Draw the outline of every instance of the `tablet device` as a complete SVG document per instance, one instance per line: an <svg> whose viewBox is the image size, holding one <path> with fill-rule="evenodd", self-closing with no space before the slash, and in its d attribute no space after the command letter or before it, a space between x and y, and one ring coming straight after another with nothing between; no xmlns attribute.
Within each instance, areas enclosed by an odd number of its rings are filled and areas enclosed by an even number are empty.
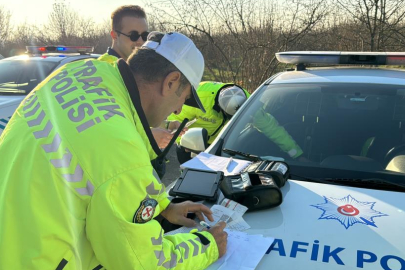
<svg viewBox="0 0 405 270"><path fill-rule="evenodd" d="M219 171L212 171L198 170L186 168L181 175L177 180L173 188L169 193L171 195L184 197L189 198L196 198L206 200L217 200L219 186L223 177L223 172Z"/></svg>

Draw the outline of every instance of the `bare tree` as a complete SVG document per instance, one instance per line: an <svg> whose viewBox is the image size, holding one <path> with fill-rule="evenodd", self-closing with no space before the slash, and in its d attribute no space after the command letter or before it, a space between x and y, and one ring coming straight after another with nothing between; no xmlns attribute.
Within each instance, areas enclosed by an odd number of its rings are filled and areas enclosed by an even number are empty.
<svg viewBox="0 0 405 270"><path fill-rule="evenodd" d="M312 31L316 26L327 14L326 6L322 0L287 0L281 3L279 1L253 0L162 0L158 5L150 3L154 25L164 30L172 30L183 31L193 39L204 55L206 63L207 72L204 79L238 83L252 91L266 78L270 76L277 68L277 62L275 58L275 52L292 48L308 33Z"/></svg>
<svg viewBox="0 0 405 270"><path fill-rule="evenodd" d="M42 36L44 41L47 43L51 40L57 40L63 44L67 44L71 41L72 37L75 37L78 31L78 22L80 17L77 11L73 10L68 3L64 0L60 0L53 3L53 8L49 16L49 23L44 27Z"/></svg>
<svg viewBox="0 0 405 270"><path fill-rule="evenodd" d="M206 68L203 79L237 83L252 92L260 84L274 73L286 67L275 60L275 52L291 50L322 50L365 51L369 50L400 51L405 49L405 0L273 0L159 0L149 0L147 7L152 12L148 14L150 29L164 31L179 31L191 37L204 55ZM25 23L14 27L11 32L10 13L0 6L0 51L4 56L24 52L26 45L94 45L96 53L103 53L111 43L109 22L96 23L91 19L82 16L64 0L55 0L48 24L38 26Z"/></svg>
<svg viewBox="0 0 405 270"><path fill-rule="evenodd" d="M369 45L369 50L374 51L385 50L388 45L388 41L396 34L400 33L404 28L403 21L405 17L405 0L337 0L337 2L342 8L345 11L356 21L367 30L368 37L367 42Z"/></svg>
<svg viewBox="0 0 405 270"><path fill-rule="evenodd" d="M25 50L25 46L31 46L38 45L37 35L38 29L36 26L29 24L26 22L16 26L14 31L13 32L13 42L17 48L24 48Z"/></svg>
<svg viewBox="0 0 405 270"><path fill-rule="evenodd" d="M11 26L10 21L11 15L10 11L6 10L5 8L0 6L0 48L6 42L10 34Z"/></svg>

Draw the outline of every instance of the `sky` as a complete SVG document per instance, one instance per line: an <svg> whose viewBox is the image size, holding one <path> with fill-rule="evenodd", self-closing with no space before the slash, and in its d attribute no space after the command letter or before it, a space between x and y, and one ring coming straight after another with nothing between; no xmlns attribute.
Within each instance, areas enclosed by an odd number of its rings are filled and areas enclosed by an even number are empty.
<svg viewBox="0 0 405 270"><path fill-rule="evenodd" d="M20 24L26 22L32 24L42 24L48 22L48 16L52 9L52 5L56 0L0 0L0 6L11 12L11 20L12 24ZM78 12L85 17L91 17L96 22L102 22L109 19L112 11L120 5L135 4L145 7L145 0L134 0L130 1L126 0L66 0L65 2L70 4L70 7ZM148 12L147 8L144 9ZM57 1L61 3L61 0Z"/></svg>

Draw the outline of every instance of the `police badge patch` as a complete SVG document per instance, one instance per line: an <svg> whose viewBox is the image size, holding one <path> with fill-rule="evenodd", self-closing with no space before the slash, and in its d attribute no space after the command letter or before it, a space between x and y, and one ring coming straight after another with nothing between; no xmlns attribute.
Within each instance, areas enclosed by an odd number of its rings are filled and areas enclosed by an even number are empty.
<svg viewBox="0 0 405 270"><path fill-rule="evenodd" d="M141 203L135 214L133 218L133 222L136 223L145 223L152 219L157 205L158 204L156 200L152 199L144 199Z"/></svg>

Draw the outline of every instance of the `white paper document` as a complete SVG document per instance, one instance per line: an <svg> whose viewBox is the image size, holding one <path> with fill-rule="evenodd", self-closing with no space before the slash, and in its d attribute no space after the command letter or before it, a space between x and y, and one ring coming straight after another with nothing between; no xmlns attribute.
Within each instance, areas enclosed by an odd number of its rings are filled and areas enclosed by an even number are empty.
<svg viewBox="0 0 405 270"><path fill-rule="evenodd" d="M242 218L243 214L247 211L248 208L232 200L226 198L224 199L223 199L220 205L233 211L235 211L234 212L231 217L228 221L226 227L228 229L239 231L243 231L249 229L250 227L246 221Z"/></svg>
<svg viewBox="0 0 405 270"><path fill-rule="evenodd" d="M220 205L232 210L236 212L237 215L242 216L248 209L247 207L236 202L227 198L224 198L221 203Z"/></svg>
<svg viewBox="0 0 405 270"><path fill-rule="evenodd" d="M214 221L210 222L206 216L204 221L210 226L214 226L217 222L223 221L227 223L226 228L229 229L242 231L251 228L243 219L241 214L233 210L228 208L221 205L214 205L211 207L212 215ZM204 227L197 223L196 227L182 227L172 231L165 233L165 235L171 235L179 233L189 233L193 229L203 230ZM230 201L234 203L236 202Z"/></svg>
<svg viewBox="0 0 405 270"><path fill-rule="evenodd" d="M275 238L265 237L261 235L250 235L242 232L227 230L228 235L227 250L224 256L209 266L206 270L253 270L257 266L267 250L273 242Z"/></svg>
<svg viewBox="0 0 405 270"><path fill-rule="evenodd" d="M238 219L233 219L231 216L231 218L227 223L226 228L231 230L240 231L244 231L250 228L250 227L246 221L241 217L236 218Z"/></svg>
<svg viewBox="0 0 405 270"><path fill-rule="evenodd" d="M192 159L180 165L182 169L186 168L190 168L203 170L216 171L223 171L225 176L230 175L234 175L238 174L249 165L253 162L250 161L232 158L230 162L230 158L213 155L208 153L202 152Z"/></svg>
<svg viewBox="0 0 405 270"><path fill-rule="evenodd" d="M227 250L224 256L209 266L206 270L254 270L274 240L272 237L264 237L261 235L250 235L242 232L225 229L228 234ZM170 235L178 233L189 233L193 228L182 227L177 230L164 234L166 235Z"/></svg>
<svg viewBox="0 0 405 270"><path fill-rule="evenodd" d="M213 222L209 221L205 216L206 222L210 225L208 226L213 226L219 222L221 221L228 222L228 221L235 212L232 210L223 206L219 205L213 205L210 210L212 211L212 216L214 220Z"/></svg>
<svg viewBox="0 0 405 270"><path fill-rule="evenodd" d="M187 124L184 126L188 128L189 127L197 121L197 118L196 118L192 120L191 119L188 123L187 121Z"/></svg>
<svg viewBox="0 0 405 270"><path fill-rule="evenodd" d="M185 128L188 128L189 127L197 121L197 118L195 118L195 119L190 121L186 123ZM174 130L173 131L172 129L171 134L175 134L177 131L177 129Z"/></svg>

